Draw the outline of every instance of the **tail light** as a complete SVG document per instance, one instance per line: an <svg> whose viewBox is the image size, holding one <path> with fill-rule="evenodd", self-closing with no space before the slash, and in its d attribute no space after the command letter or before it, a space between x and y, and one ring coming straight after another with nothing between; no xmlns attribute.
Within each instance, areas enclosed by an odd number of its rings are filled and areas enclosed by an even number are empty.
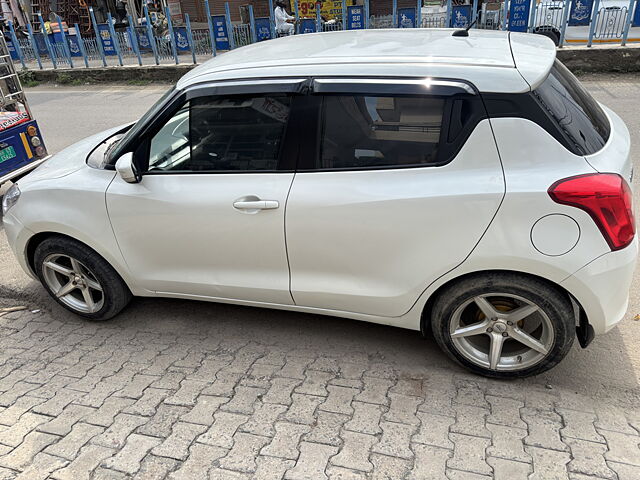
<svg viewBox="0 0 640 480"><path fill-rule="evenodd" d="M548 191L551 198L557 203L576 207L582 209L590 215L600 230L612 250L622 249L631 243L635 235L635 223L632 206L632 193L626 181L620 175L607 173L603 174L596 173L576 176L560 180L552 185Z"/></svg>

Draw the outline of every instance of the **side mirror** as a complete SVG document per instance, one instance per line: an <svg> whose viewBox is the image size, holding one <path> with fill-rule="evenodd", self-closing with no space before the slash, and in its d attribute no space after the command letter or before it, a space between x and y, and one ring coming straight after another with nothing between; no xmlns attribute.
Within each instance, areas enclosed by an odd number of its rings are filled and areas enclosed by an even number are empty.
<svg viewBox="0 0 640 480"><path fill-rule="evenodd" d="M125 182L130 183L139 183L141 179L133 162L133 152L129 152L122 155L117 161L115 166L116 170L120 176Z"/></svg>

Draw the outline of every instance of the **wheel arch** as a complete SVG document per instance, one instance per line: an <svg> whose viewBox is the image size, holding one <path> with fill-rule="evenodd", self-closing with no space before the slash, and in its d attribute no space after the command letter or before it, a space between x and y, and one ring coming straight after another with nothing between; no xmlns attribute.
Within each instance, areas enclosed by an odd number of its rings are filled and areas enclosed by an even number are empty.
<svg viewBox="0 0 640 480"><path fill-rule="evenodd" d="M108 259L98 249L75 237L70 235L54 231L44 231L36 233L30 237L26 244L25 251L26 263L34 277L37 277L37 275L34 262L35 252L38 246L47 239L54 237L61 237L69 239L82 244L93 251L97 255L99 256L113 268L118 275L132 292L134 291L131 287L131 283L129 277L123 273L121 266L115 262Z"/></svg>
<svg viewBox="0 0 640 480"><path fill-rule="evenodd" d="M490 270L468 272L455 277L448 280L438 287L428 298L421 312L420 327L421 333L425 336L431 327L430 322L431 313L435 302L444 290L457 283L464 280L475 277L482 277L488 275L516 275L537 280L546 284L568 298L574 309L574 313L576 324L576 334L581 346L585 349L594 337L593 329L589 323L587 313L577 299L565 288L559 284L541 276L521 271L500 269Z"/></svg>

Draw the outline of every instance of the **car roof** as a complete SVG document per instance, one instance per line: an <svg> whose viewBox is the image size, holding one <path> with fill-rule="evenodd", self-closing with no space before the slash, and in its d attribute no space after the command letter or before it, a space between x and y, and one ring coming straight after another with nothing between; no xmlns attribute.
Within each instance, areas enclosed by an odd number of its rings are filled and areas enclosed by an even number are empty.
<svg viewBox="0 0 640 480"><path fill-rule="evenodd" d="M351 30L289 36L250 45L221 54L190 71L178 83L178 88L185 88L193 84L222 80L298 76L424 76L462 79L473 83L480 91L514 93L529 91L545 78L555 58L555 46L551 40L541 35L471 29L468 37L452 37L453 29L378 29L374 30Z"/></svg>

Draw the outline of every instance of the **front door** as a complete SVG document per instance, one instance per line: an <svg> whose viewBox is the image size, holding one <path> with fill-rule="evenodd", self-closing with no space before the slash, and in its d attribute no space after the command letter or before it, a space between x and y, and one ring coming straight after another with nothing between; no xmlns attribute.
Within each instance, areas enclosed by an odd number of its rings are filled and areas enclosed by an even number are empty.
<svg viewBox="0 0 640 480"><path fill-rule="evenodd" d="M107 191L108 211L118 243L130 270L141 286L148 290L165 293L282 304L292 304L284 234L284 215L286 199L294 174L279 169L293 96L286 94L268 95L206 96L192 99L178 108L170 119L148 141L148 168L139 184L127 184L117 175Z"/></svg>

